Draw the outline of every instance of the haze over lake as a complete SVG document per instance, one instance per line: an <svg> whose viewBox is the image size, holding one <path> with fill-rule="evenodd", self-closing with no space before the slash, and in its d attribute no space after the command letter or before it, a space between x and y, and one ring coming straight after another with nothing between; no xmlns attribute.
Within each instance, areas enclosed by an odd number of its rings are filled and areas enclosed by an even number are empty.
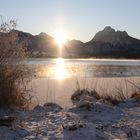
<svg viewBox="0 0 140 140"><path fill-rule="evenodd" d="M140 60L124 60L118 59L120 60L112 59L67 59L60 58L56 59L30 59L28 62L28 64L35 66L36 66L37 70L37 76L42 77L51 78L60 80L61 79L77 77L85 77L89 78L100 77L115 77L140 76Z"/></svg>

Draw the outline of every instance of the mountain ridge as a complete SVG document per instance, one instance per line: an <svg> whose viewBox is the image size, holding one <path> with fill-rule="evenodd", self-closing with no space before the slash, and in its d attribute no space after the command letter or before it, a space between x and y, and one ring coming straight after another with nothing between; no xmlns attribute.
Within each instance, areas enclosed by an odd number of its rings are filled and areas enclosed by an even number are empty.
<svg viewBox="0 0 140 140"><path fill-rule="evenodd" d="M88 57L117 58L140 58L140 40L130 36L128 34L126 31L121 31L117 30L117 31L109 26L106 26L104 29L96 33L94 37L89 41L85 43L79 40L67 40L63 48L63 57ZM19 43L23 44L27 49L30 53L31 58L32 57L57 57L58 55L58 47L54 37L51 36L43 32L37 35L32 35L32 34L16 30L15 30L10 31L16 33L17 41ZM0 37L3 36L1 32Z"/></svg>

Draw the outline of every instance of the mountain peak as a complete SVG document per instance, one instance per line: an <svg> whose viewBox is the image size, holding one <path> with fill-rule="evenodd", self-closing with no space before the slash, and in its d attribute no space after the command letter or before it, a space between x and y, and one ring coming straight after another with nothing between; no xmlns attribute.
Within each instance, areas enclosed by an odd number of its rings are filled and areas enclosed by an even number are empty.
<svg viewBox="0 0 140 140"><path fill-rule="evenodd" d="M115 32L119 35L128 36L128 33L125 31L117 31Z"/></svg>
<svg viewBox="0 0 140 140"><path fill-rule="evenodd" d="M111 26L106 26L103 30L98 32L91 41L94 42L92 41L101 42L111 42L109 43L121 42L125 41L128 36L127 32L125 31L114 31L116 30L110 27Z"/></svg>
<svg viewBox="0 0 140 140"><path fill-rule="evenodd" d="M42 36L46 36L48 35L44 32L42 32L38 35Z"/></svg>
<svg viewBox="0 0 140 140"><path fill-rule="evenodd" d="M111 26L106 26L103 30L103 32L109 32L112 33L110 32L114 33L115 31L116 30L110 27Z"/></svg>
<svg viewBox="0 0 140 140"><path fill-rule="evenodd" d="M51 36L44 32L42 32L38 35L36 35L42 38L45 38L52 39L52 36Z"/></svg>

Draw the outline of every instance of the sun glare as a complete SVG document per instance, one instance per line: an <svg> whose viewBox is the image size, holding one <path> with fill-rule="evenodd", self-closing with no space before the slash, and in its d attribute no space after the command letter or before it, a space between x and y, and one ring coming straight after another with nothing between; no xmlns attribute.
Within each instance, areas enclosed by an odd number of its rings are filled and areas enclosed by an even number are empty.
<svg viewBox="0 0 140 140"><path fill-rule="evenodd" d="M60 32L56 32L55 37L56 42L57 42L59 47L63 47L62 46L65 42L66 38L65 40L65 36L64 33Z"/></svg>
<svg viewBox="0 0 140 140"><path fill-rule="evenodd" d="M67 74L66 75L66 71L64 67L64 59L60 58L59 58L57 59L56 60L56 69L55 78L59 80L61 80L65 78Z"/></svg>

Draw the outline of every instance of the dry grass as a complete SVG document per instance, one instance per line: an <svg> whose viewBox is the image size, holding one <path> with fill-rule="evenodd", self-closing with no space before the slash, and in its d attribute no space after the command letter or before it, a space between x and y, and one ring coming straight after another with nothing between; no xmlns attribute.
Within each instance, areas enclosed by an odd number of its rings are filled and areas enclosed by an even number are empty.
<svg viewBox="0 0 140 140"><path fill-rule="evenodd" d="M31 79L32 75L33 74L31 69L28 67L24 61L28 54L27 55L25 48L21 45L23 44L19 44L16 37L18 35L14 32L12 32L10 31L16 27L16 22L13 20L8 21L10 22L6 22L0 21L2 22L0 28L0 74L0 107L6 107L10 108L17 107L27 107L27 106L31 100L30 90L27 87L28 83Z"/></svg>
<svg viewBox="0 0 140 140"><path fill-rule="evenodd" d="M100 91L97 91L98 83L100 81L96 80L94 81L94 85L92 85L91 89L87 88L88 87L87 84L88 86L87 82L84 86L85 88L80 84L80 81L76 80L76 91L75 89L73 96L72 94L71 99L74 103L76 101L80 101L80 99L84 96L88 96L93 97L97 100L103 99L104 100L112 104L113 105L117 105L121 102L126 101L130 99L135 99L140 100L140 85L133 82L134 81L123 80L123 85L121 80L120 84L118 81L116 86L115 84L111 93L109 90L108 92L107 88L108 87L104 88L100 86ZM130 93L129 89L130 87L130 85L133 90L134 91ZM99 93L101 92L102 92L103 93Z"/></svg>
<svg viewBox="0 0 140 140"><path fill-rule="evenodd" d="M131 97L131 98L135 99L140 100L140 92L136 92L132 94Z"/></svg>

